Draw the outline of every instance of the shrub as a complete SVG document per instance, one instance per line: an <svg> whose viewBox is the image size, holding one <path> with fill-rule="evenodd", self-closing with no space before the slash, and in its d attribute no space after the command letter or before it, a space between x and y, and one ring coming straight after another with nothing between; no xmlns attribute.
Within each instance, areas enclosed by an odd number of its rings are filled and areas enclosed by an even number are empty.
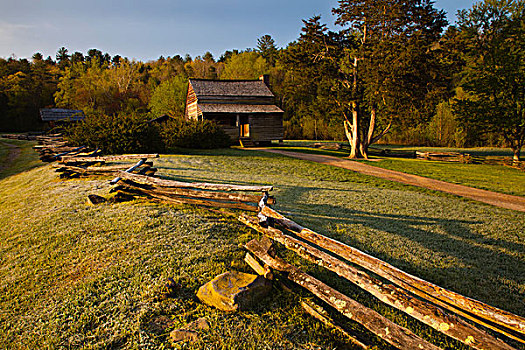
<svg viewBox="0 0 525 350"><path fill-rule="evenodd" d="M98 148L107 154L135 153L154 152L161 152L164 148L157 125L148 123L149 117L145 115L123 114L116 115L94 114L89 114L84 120L69 127L65 130L67 140L74 145L83 145L93 148Z"/></svg>
<svg viewBox="0 0 525 350"><path fill-rule="evenodd" d="M172 149L177 147L188 148L207 149L229 147L232 143L232 141L228 135L215 122L207 120L199 121L184 120L178 119L174 119L167 122L163 127L161 133L164 144L167 149Z"/></svg>

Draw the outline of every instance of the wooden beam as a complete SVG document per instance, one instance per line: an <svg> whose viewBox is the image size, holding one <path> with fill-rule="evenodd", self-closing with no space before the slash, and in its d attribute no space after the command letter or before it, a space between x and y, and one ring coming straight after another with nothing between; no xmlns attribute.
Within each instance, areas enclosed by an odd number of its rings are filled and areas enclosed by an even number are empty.
<svg viewBox="0 0 525 350"><path fill-rule="evenodd" d="M199 199L190 198L184 197L176 197L159 193L153 190L134 188L130 188L126 191L126 188L121 189L125 192L133 194L139 194L149 196L156 199L170 203L177 204L190 204L200 206L215 207L228 208L239 209L254 212L258 211L258 207L254 205L250 205L242 202L237 203L214 201Z"/></svg>
<svg viewBox="0 0 525 350"><path fill-rule="evenodd" d="M145 159L152 158L158 158L160 154L127 154L129 155L124 155L102 156L82 157L66 156L62 157L61 162L65 163L70 162L108 162L120 160L138 159L147 158Z"/></svg>
<svg viewBox="0 0 525 350"><path fill-rule="evenodd" d="M294 266L277 257L272 257L264 247L258 240L252 240L244 246L262 261L273 269L287 273L288 279L300 285L340 312L346 317L360 324L390 344L399 349L429 349L436 350L440 348L422 339L409 330L394 323L375 311L362 305L315 278L305 273Z"/></svg>
<svg viewBox="0 0 525 350"><path fill-rule="evenodd" d="M266 278L267 279L271 280L273 279L273 275L268 266L264 267L261 265L259 263L251 254L247 253L244 260L257 274L262 276Z"/></svg>
<svg viewBox="0 0 525 350"><path fill-rule="evenodd" d="M244 215L239 217L239 220L257 231L282 244L288 249L293 251L303 258L329 270L348 280L385 303L399 310L441 332L476 349L501 349L512 350L512 347L455 316L444 313L442 309L414 297L402 289L392 285L383 283L377 279L358 269L304 242L287 235L281 231L271 227L265 228L259 225L258 219Z"/></svg>
<svg viewBox="0 0 525 350"><path fill-rule="evenodd" d="M292 231L301 238L313 243L322 248L332 252L351 262L361 266L413 293L449 310L491 329L499 332L513 339L524 342L525 328L525 322L524 318L446 289L409 274L383 261L354 248L315 232L296 223L270 208L266 206L262 208L261 213L267 217L271 217L283 226ZM501 328L494 327L483 319L521 334L518 337ZM482 319L471 316L468 314L472 314Z"/></svg>
<svg viewBox="0 0 525 350"><path fill-rule="evenodd" d="M316 304L312 302L308 302L302 301L301 305L304 311L324 324L328 327L335 329L349 339L351 343L363 349L368 349L369 347L364 344L351 335L345 330L341 327L336 324L328 315L328 314L321 306Z"/></svg>
<svg viewBox="0 0 525 350"><path fill-rule="evenodd" d="M248 186L225 184L201 183L192 183L161 179L153 177L121 172L120 175L123 179L131 180L140 183L157 186L176 188L190 188L211 190L230 191L243 191L266 192L270 191L274 188L271 186Z"/></svg>
<svg viewBox="0 0 525 350"><path fill-rule="evenodd" d="M196 198L202 198L218 200L257 203L261 200L262 196L260 195L250 195L242 193L223 192L207 191L197 190L185 188L178 188L156 187L149 185L142 185L133 181L127 180L123 180L124 186L128 186L132 188L143 189L154 191L159 194L191 197ZM267 203L271 204L275 202L274 198L269 198Z"/></svg>
<svg viewBox="0 0 525 350"><path fill-rule="evenodd" d="M139 167L144 164L147 159L148 158L142 158L141 160L137 162L137 163L126 170L125 169L124 173L131 173L131 172ZM121 180L121 177L118 176L109 182L111 183L109 184L113 185L117 183Z"/></svg>

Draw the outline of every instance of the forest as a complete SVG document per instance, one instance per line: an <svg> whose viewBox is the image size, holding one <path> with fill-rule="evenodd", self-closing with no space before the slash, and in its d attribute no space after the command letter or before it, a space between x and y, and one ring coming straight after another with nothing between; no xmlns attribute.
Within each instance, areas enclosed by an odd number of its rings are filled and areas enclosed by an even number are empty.
<svg viewBox="0 0 525 350"><path fill-rule="evenodd" d="M197 57L174 55L147 62L134 61L119 55L112 56L94 48L84 52L71 52L65 47L59 48L55 57L44 58L38 51L30 58L0 58L0 131L36 131L45 127L39 120L39 109L50 107L81 109L88 115L146 115L154 117L165 114L177 119L183 119L188 78L225 79L256 79L263 74L269 74L271 86L279 105L284 111L285 139L344 140L349 142L352 150L351 157L366 157L369 146L377 142L400 144L459 147L474 146L495 146L510 147L518 161L525 138L525 0L486 0L475 4L472 8L458 12L456 24L448 24L444 11L436 9L431 0L401 1L341 0L333 11L339 31L332 31L319 15L305 19L298 38L283 48L278 48L270 34L256 38L257 47L225 52L217 58L209 52Z"/></svg>

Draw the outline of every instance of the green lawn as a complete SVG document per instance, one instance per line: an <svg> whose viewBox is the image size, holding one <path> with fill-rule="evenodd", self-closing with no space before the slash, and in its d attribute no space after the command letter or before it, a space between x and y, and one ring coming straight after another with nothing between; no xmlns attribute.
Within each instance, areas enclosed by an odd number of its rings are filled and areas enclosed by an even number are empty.
<svg viewBox="0 0 525 350"><path fill-rule="evenodd" d="M309 294L291 295L277 288L252 311L232 314L223 313L201 304L194 297L198 287L216 275L231 269L251 271L242 260L245 253L241 245L258 235L233 219L210 211L189 206L172 206L139 201L118 204L86 205L87 194L106 195L110 187L106 178L60 181L48 164L25 171L21 168L0 180L0 341L4 348L138 348L155 349L172 347L165 334L204 315L212 325L197 344L176 345L175 348L222 349L315 349L352 348L336 333L322 326L301 311L299 300ZM366 251L407 271L448 288L524 316L525 280L525 214L451 197L353 173L345 170L265 153L236 150L216 150L164 156L154 161L160 175L179 180L274 185L275 207L300 223ZM285 253L293 262L363 303L446 349L459 349L463 347L380 303L351 285L322 270ZM184 287L177 298L161 299L164 282L170 277L180 282ZM345 327L363 336L366 341L382 350L389 347L354 324L345 322ZM156 325L162 320L170 326L164 329ZM35 155L24 161L31 167Z"/></svg>
<svg viewBox="0 0 525 350"><path fill-rule="evenodd" d="M31 147L37 143L31 142L8 139L0 138L0 179L24 171L43 165L43 163L39 161L38 154ZM6 163L10 149L3 144L9 144L18 147L20 151L19 156L11 162L8 167L4 169L2 165L6 165Z"/></svg>
<svg viewBox="0 0 525 350"><path fill-rule="evenodd" d="M461 184L477 188L514 195L525 196L525 171L520 170L500 165L472 164L464 164L449 162L430 161L417 159L373 157L370 158L377 161L362 161L370 165L417 175L453 183ZM509 149L496 149L490 148L468 149L435 148L425 147L392 147L388 148L397 149L446 152L450 151L468 153L480 156L512 155ZM272 147L280 150L328 155L339 157L348 157L348 151L337 151L306 147L314 143L311 141L288 141L285 147Z"/></svg>

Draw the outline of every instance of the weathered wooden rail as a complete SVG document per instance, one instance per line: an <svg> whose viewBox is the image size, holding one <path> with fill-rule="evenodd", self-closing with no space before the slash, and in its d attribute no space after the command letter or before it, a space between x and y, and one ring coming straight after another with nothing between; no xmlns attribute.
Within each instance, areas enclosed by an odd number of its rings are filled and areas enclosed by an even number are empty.
<svg viewBox="0 0 525 350"><path fill-rule="evenodd" d="M320 299L340 312L346 317L361 324L372 332L377 335L390 344L400 349L431 349L436 350L440 348L422 339L409 330L394 323L375 311L364 306L353 300L312 276L305 273L296 267L275 256L273 256L268 252L272 245L256 240L252 240L245 245L245 247L267 265L276 270L287 273L287 278L310 291Z"/></svg>
<svg viewBox="0 0 525 350"><path fill-rule="evenodd" d="M461 295L411 275L381 260L371 256L357 249L317 233L294 222L267 206L264 206L260 212L264 215L271 218L284 227L290 230L299 237L330 251L351 262L363 267L420 297L456 313L460 312L462 316L511 338L525 343L525 318Z"/></svg>
<svg viewBox="0 0 525 350"><path fill-rule="evenodd" d="M119 173L120 185L114 189L132 195L140 195L175 204L189 204L210 207L217 207L246 210L254 212L258 212L258 204L263 197L267 196L269 203L275 203L275 199L266 195L274 188L271 186L249 186L225 184L199 183L192 183L163 179L120 171ZM247 194L244 192L258 192L261 194Z"/></svg>
<svg viewBox="0 0 525 350"><path fill-rule="evenodd" d="M324 267L346 279L388 305L397 309L448 336L476 349L513 349L513 347L483 330L464 320L468 320L525 344L525 318L461 295L406 273L385 262L344 244L315 232L298 224L261 202L258 218L242 215L238 217L240 221L309 261ZM341 293L335 291L333 295L324 298L318 295L318 290L297 277L296 269L271 254L272 250L259 242L253 241L245 247L268 266L288 274L288 278L311 291L324 301L328 297L330 306L336 303L348 303L347 299L341 298ZM412 348L413 343L394 344L379 330L368 328L386 341L401 349ZM365 271L369 271L390 282L385 284ZM275 227L280 226L298 238L292 236ZM318 284L326 293L325 285ZM344 313L345 309L334 307ZM356 265L350 265L346 261Z"/></svg>
<svg viewBox="0 0 525 350"><path fill-rule="evenodd" d="M446 313L439 307L411 295L408 291L390 284L386 284L371 276L367 273L356 268L335 257L304 242L292 237L273 227L264 227L259 224L259 220L242 214L238 219L245 224L284 246L305 259L329 270L348 280L388 305L393 307L445 334L477 349L513 349L512 347L457 317Z"/></svg>

